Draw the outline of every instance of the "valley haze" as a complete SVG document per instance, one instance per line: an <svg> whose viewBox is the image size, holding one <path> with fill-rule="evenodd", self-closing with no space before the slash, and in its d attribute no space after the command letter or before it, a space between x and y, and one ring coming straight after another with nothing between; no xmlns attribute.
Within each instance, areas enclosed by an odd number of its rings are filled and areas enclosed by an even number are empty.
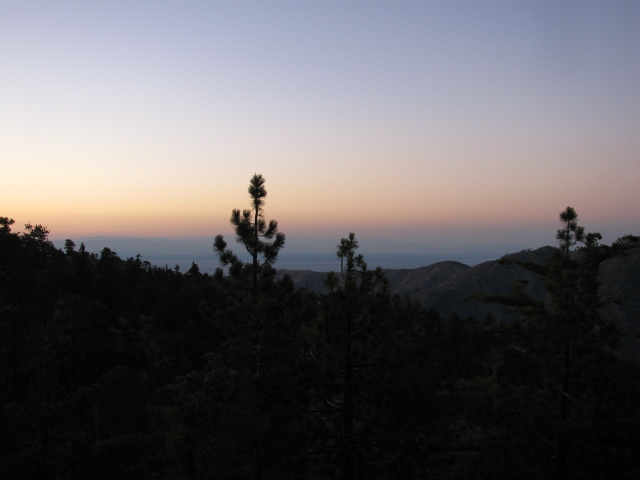
<svg viewBox="0 0 640 480"><path fill-rule="evenodd" d="M154 238L119 236L89 236L70 239L76 244L77 250L83 242L87 251L98 254L106 247L117 253L123 259L140 255L142 259L156 266L174 268L177 264L184 273L195 262L203 273L213 273L220 265L217 257L212 248L213 237ZM360 247L358 253L363 254L365 260L371 268L379 266L385 269L410 269L429 265L442 261L455 261L472 266L530 247L515 244L499 245L474 245L426 246L417 242L407 242L359 238ZM275 265L276 269L289 270L308 270L320 272L337 271L340 267L335 252L339 237L293 235L287 236L287 243L281 252ZM249 261L243 246L235 243L233 234L226 234L225 239L229 242L229 247L245 261ZM65 239L55 237L53 241L57 248L63 248Z"/></svg>

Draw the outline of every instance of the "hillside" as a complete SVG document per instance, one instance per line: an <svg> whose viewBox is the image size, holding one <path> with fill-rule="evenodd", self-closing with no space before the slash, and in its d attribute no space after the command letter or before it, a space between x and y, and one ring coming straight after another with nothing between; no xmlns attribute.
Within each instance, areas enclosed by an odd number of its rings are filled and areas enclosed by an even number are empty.
<svg viewBox="0 0 640 480"><path fill-rule="evenodd" d="M417 301L426 309L433 307L444 317L455 313L461 317L471 316L480 321L490 314L503 321L514 319L514 314L509 314L507 306L489 304L470 298L473 294L491 294L510 293L514 280L526 280L525 292L535 298L543 298L546 294L542 276L514 264L504 265L495 260L471 267L457 262L445 261L414 269L391 269L385 270L392 292L403 297L408 296ZM640 262L640 248L630 249L628 255L613 257L601 263L599 277L601 298L610 302L599 310L603 320L614 323L619 332L618 356L628 360L640 361ZM280 270L278 275L289 274L297 286L316 292L322 292L325 273L308 271ZM547 246L530 251L525 251L505 256L519 261L543 265L553 251L553 247Z"/></svg>
<svg viewBox="0 0 640 480"><path fill-rule="evenodd" d="M476 319L484 318L488 312L500 318L505 318L504 307L486 304L476 300L466 300L475 293L508 293L514 280L524 279L528 281L526 292L537 298L544 296L544 285L540 282L541 277L517 265L501 265L495 260L471 267L458 262L448 261L438 262L431 265L413 269L388 269L384 270L389 281L392 292L401 296L409 296L426 308L434 307L444 316L456 313L461 316L473 315ZM297 287L302 287L315 292L322 292L326 274L321 272L288 270L279 270L280 275L289 274ZM543 247L534 251L527 251L509 255L509 257L522 261L543 264L553 250L553 247Z"/></svg>
<svg viewBox="0 0 640 480"><path fill-rule="evenodd" d="M502 320L509 320L507 310L504 306L493 304L487 304L481 301L468 298L475 294L497 294L510 292L514 281L521 280L526 280L525 292L535 298L542 298L545 294L544 284L541 276L514 264L508 265L502 265L496 260L477 265L468 269L460 275L450 277L443 282L429 289L423 289L411 295L413 299L417 300L426 308L435 307L442 315L449 315L455 313L462 317L466 317L470 315L479 320L484 318L489 313ZM507 256L518 261L535 263L542 265L553 251L553 247L543 247L533 251L525 251Z"/></svg>
<svg viewBox="0 0 640 480"><path fill-rule="evenodd" d="M629 235L609 247L580 250L573 255L584 255L579 282L556 283L584 304L568 301L569 310L551 312L554 324L472 329L472 319L441 316L387 295L370 295L378 286L373 278L356 291L350 286L319 297L267 276L252 299L248 265L237 266L241 274L208 276L194 264L183 274L179 268L157 267L140 257L123 259L107 247L96 255L68 241L63 252L47 240L47 228L29 225L24 234L11 233L11 220L0 216L0 377L4 402L0 414L0 455L4 478L252 478L257 471L265 478L341 478L334 458L355 452L362 458L359 479L424 478L425 464L436 478L479 478L551 478L564 425L557 426L559 397L573 399L566 416L572 427L571 468L587 457L607 467L607 478L638 478L640 452L634 421L639 416L640 382L639 328L640 239ZM479 320L492 308L507 321L501 308L466 299L472 294L508 292L512 281L526 276L531 295L544 295L541 278L517 266L491 261L473 267L445 260L421 268L387 270L393 291L447 314L472 315ZM617 326L621 336L594 319L595 265L599 265L601 294L616 300L602 309L602 317ZM299 286L321 291L325 273L291 271ZM510 255L515 260L542 264L555 249L548 247ZM382 439L376 448L357 450L334 440L352 436L359 443ZM563 255L549 279L578 273ZM568 369L558 359L567 344L559 333L570 332ZM470 447L477 452L477 463L454 456ZM544 458L549 468L532 477L526 473ZM344 429L344 404L358 421ZM588 478L593 465L586 465L573 477ZM354 243L346 251L352 265ZM443 453L444 462L433 456L434 449Z"/></svg>
<svg viewBox="0 0 640 480"><path fill-rule="evenodd" d="M612 302L600 309L599 313L604 320L613 323L621 334L619 338L618 353L622 359L640 359L640 248L636 248L629 251L626 256L609 259L602 263L599 274L600 292L601 298Z"/></svg>
<svg viewBox="0 0 640 480"><path fill-rule="evenodd" d="M385 269L384 271L390 283L393 292L403 296L410 295L425 290L434 288L442 283L471 268L459 262L446 261L435 263L431 265L414 269ZM317 272L306 270L279 270L277 274L282 275L287 274L291 277L297 287L301 287L317 293L324 292L324 280L327 274L323 272Z"/></svg>

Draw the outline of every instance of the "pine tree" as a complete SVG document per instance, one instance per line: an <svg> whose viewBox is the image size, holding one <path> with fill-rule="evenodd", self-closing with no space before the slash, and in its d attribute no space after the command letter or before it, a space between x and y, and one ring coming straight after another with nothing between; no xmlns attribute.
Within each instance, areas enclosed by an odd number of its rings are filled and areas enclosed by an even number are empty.
<svg viewBox="0 0 640 480"><path fill-rule="evenodd" d="M341 277L330 271L324 283L329 293L323 300L324 314L320 328L325 333L317 338L319 342L312 349L319 366L318 371L322 379L317 383L315 399L312 403L312 410L323 420L321 430L324 434L315 450L330 453L328 460L337 477L346 479L363 478L366 463L364 451L369 449L369 459L376 447L373 432L363 433L373 427L376 408L372 399L380 388L380 377L385 368L388 335L381 334L383 312L390 303L386 280L380 268L369 270L362 255L355 255L359 244L353 232L341 240L336 253L341 263Z"/></svg>
<svg viewBox="0 0 640 480"><path fill-rule="evenodd" d="M248 192L251 199L251 208L242 210L234 209L230 218L230 222L233 226L236 234L236 241L244 245L252 260L250 263L243 263L227 246L222 235L217 235L213 244L214 249L222 265L229 268L230 276L241 277L250 272L251 280L251 295L253 303L257 303L258 291L258 279L261 274L268 276L274 274L271 266L275 263L278 253L285 243L285 235L278 232L278 222L275 220L265 221L263 209L267 192L265 186L266 179L261 175L255 173L250 181Z"/></svg>
<svg viewBox="0 0 640 480"><path fill-rule="evenodd" d="M590 391L596 386L589 365L605 358L602 340L596 334L602 325L597 310L602 304L598 297L597 278L598 265L605 257L596 242L601 238L599 233L585 234L584 228L578 225L576 211L570 206L558 215L563 227L557 231L556 238L560 245L544 266L517 262L520 266L543 275L548 295L546 301L534 300L525 294L521 284L514 284L513 293L506 295L480 295L475 297L490 302L495 302L510 306L521 313L521 319L507 330L512 336L509 348L514 349L523 360L528 358L538 367L543 388L536 393L546 411L541 418L547 418L548 430L538 432L550 446L555 444L555 452L547 451L551 461L540 462L550 474L552 464L558 477L564 478L571 471L576 471L584 465L579 446L595 419L585 417L586 406L593 402ZM575 253L570 250L578 243L585 243L586 247ZM506 259L501 262L507 264L513 261Z"/></svg>
<svg viewBox="0 0 640 480"><path fill-rule="evenodd" d="M563 229L558 229L556 237L560 242L560 248L568 255L571 247L580 242L584 243L586 238L584 231L584 227L578 226L577 221L577 214L574 208L569 206L559 214L560 220L564 225Z"/></svg>

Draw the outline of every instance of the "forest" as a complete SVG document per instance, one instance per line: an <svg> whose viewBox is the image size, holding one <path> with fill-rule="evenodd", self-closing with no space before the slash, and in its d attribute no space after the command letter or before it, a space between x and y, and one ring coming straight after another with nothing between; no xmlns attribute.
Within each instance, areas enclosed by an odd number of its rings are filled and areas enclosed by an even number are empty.
<svg viewBox="0 0 640 480"><path fill-rule="evenodd" d="M10 217L0 217L0 462L3 479L383 479L587 478L640 479L640 365L616 357L617 329L601 319L597 311L607 300L598 295L598 265L640 247L639 238L630 234L609 245L599 244L600 234L584 232L571 206L560 213L557 249L545 265L522 264L543 275L548 296L543 301L529 297L518 282L509 293L478 292L477 299L505 305L517 312L515 321L440 315L436 309L392 294L383 270L369 267L353 232L336 242L336 271L328 273L322 294L296 287L288 276L276 277L277 255L286 243L276 220L265 220L265 180L254 174L249 186L250 207L231 214L237 245L249 254L250 262L242 262L221 235L213 239L212 255L217 255L221 266L212 276L201 272L195 262L188 271L155 266L140 256L124 259L108 248L93 254L69 239L62 250L54 247L46 226L26 224L23 232L15 232Z"/></svg>

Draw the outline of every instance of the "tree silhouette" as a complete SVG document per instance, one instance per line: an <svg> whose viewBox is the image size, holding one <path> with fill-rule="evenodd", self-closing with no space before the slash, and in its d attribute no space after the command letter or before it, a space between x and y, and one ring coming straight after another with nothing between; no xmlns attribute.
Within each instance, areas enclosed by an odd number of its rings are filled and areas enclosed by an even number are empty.
<svg viewBox="0 0 640 480"><path fill-rule="evenodd" d="M243 263L228 247L222 235L216 235L213 247L223 267L229 266L229 273L233 276L241 276L245 273L250 273L252 280L251 290L253 303L257 302L258 286L258 274L269 271L271 266L276 261L279 250L285 245L285 235L278 232L278 223L275 219L268 222L264 219L263 209L267 192L264 185L266 180L261 174L254 174L250 181L248 191L251 201L251 208L242 210L234 209L231 215L230 222L233 226L236 234L236 241L243 244L252 259L251 263Z"/></svg>
<svg viewBox="0 0 640 480"><path fill-rule="evenodd" d="M561 249L567 254L569 253L570 247L579 242L584 242L585 238L584 227L578 226L577 221L577 214L574 208L569 206L559 214L560 220L564 225L563 229L558 229L556 237L559 241Z"/></svg>
<svg viewBox="0 0 640 480"><path fill-rule="evenodd" d="M326 378L336 379L318 386L318 394L312 410L324 418L325 427L330 432L323 447L317 447L317 451L332 451L332 461L337 477L351 480L358 477L363 470L365 437L371 441L371 431L368 437L364 433L365 429L371 428L376 407L371 399L381 383L378 377L384 370L387 357L384 353L389 347L385 342L391 338L387 334L384 312L389 303L387 281L380 267L370 271L362 255L355 255L359 244L353 232L346 238L342 238L336 252L341 264L341 280L333 271L327 274L325 286L329 292L323 303L325 308L323 325L324 335L318 338L319 342L314 348Z"/></svg>
<svg viewBox="0 0 640 480"><path fill-rule="evenodd" d="M498 303L512 307L521 312L522 316L511 330L513 343L510 348L529 356L538 366L547 387L541 393L557 392L547 397L546 403L547 413L555 425L548 434L554 440L555 451L549 453L558 477L565 477L570 469L576 469L580 436L576 433L590 421L579 407L589 401L593 372L587 373L589 363L604 357L602 340L595 333L603 324L597 312L602 303L598 297L597 280L597 266L604 258L596 246L601 237L599 233L585 234L584 227L578 225L576 210L569 206L558 215L563 227L555 234L560 246L543 266L506 259L502 260L503 264L515 263L527 269L543 275L548 296L546 300L535 300L524 292L522 282L514 283L511 294L489 295L475 295L481 300ZM578 255L572 255L569 249L578 243L587 243Z"/></svg>
<svg viewBox="0 0 640 480"><path fill-rule="evenodd" d="M70 239L66 239L64 248L66 256L67 255L72 255L75 251L75 243L74 241Z"/></svg>

